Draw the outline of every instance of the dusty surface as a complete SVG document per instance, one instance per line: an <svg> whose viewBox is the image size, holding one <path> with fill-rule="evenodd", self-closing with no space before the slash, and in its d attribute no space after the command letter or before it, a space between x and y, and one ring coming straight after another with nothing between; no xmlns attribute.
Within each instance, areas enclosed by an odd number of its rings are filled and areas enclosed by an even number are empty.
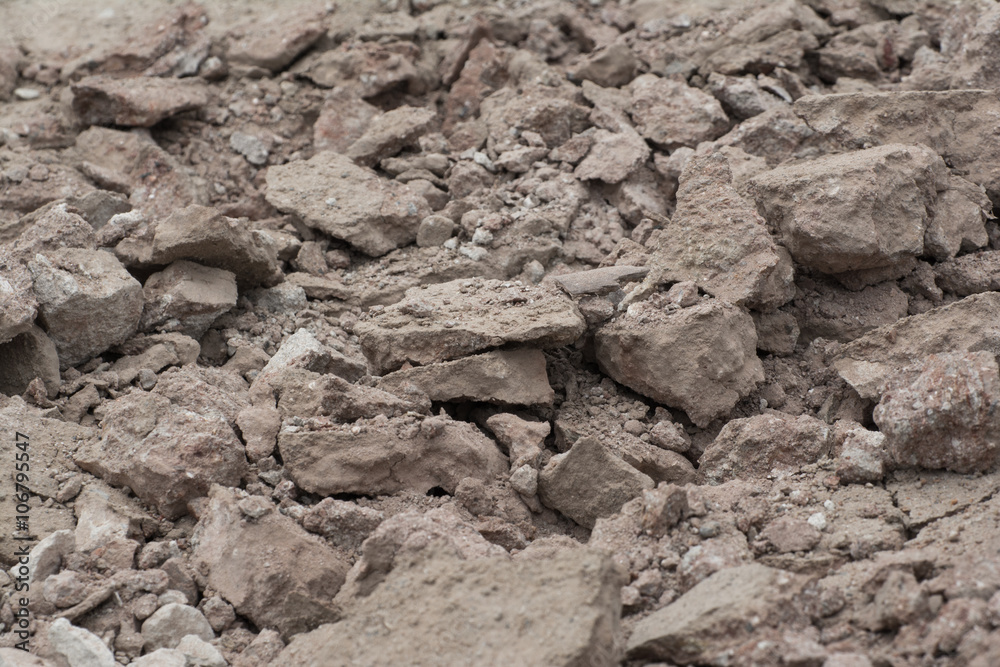
<svg viewBox="0 0 1000 667"><path fill-rule="evenodd" d="M0 665L43 667L234 667L362 665L989 667L1000 663L1000 236L992 211L1000 199L1000 5L992 0L400 0L171 2L0 0L0 564ZM15 466L17 432L30 435L26 535Z"/></svg>

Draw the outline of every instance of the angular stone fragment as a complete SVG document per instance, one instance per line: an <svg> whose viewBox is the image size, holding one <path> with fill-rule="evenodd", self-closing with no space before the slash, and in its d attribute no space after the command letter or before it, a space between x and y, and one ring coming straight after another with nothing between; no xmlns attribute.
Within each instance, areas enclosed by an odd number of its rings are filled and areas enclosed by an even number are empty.
<svg viewBox="0 0 1000 667"><path fill-rule="evenodd" d="M728 129L729 121L719 102L710 95L681 81L659 77L653 74L644 74L633 80L629 86L631 93L631 105L629 109L639 134L660 146L672 150L681 146L693 147L703 141L710 141L720 136Z"/></svg>
<svg viewBox="0 0 1000 667"><path fill-rule="evenodd" d="M64 618L59 618L50 625L48 631L48 641L53 651L70 665L86 665L94 667L116 667L117 663L111 650L94 634L82 628L76 627Z"/></svg>
<svg viewBox="0 0 1000 667"><path fill-rule="evenodd" d="M429 129L436 116L436 112L432 109L406 106L402 106L374 118L368 125L362 135L345 150L344 154L362 166L372 167L382 159L392 157L400 152L405 147L412 144Z"/></svg>
<svg viewBox="0 0 1000 667"><path fill-rule="evenodd" d="M919 368L919 375L904 373L890 382L874 412L874 419L885 436L888 452L896 464L931 469L946 469L961 473L987 471L1000 463L1000 372L994 352L977 351L962 353L929 355Z"/></svg>
<svg viewBox="0 0 1000 667"><path fill-rule="evenodd" d="M670 605L653 613L636 625L627 643L628 657L634 659L665 660L681 664L709 664L727 649L740 645L763 627L781 627L801 618L801 612L792 603L805 582L805 577L757 564L722 569L700 583Z"/></svg>
<svg viewBox="0 0 1000 667"><path fill-rule="evenodd" d="M933 267L936 285L943 290L962 297L983 292L1000 291L1000 251L988 250L982 252L969 254L936 264Z"/></svg>
<svg viewBox="0 0 1000 667"><path fill-rule="evenodd" d="M58 393L61 382L59 371L60 366L57 348L49 337L39 327L32 325L28 330L15 336L13 340L0 344L0 393L10 396L22 394L34 378L41 378L45 385L48 394L53 397Z"/></svg>
<svg viewBox="0 0 1000 667"><path fill-rule="evenodd" d="M610 516L618 511L624 503L641 494L643 489L654 488L653 480L612 454L595 437L586 437L578 440L568 452L553 457L539 473L538 492L543 503L559 511L583 526L592 528L598 518Z"/></svg>
<svg viewBox="0 0 1000 667"><path fill-rule="evenodd" d="M264 379L269 375L282 369L297 368L311 371L322 374L331 373L352 382L363 376L366 370L363 365L322 344L305 328L298 330L283 341L277 352L270 359L261 371L259 379Z"/></svg>
<svg viewBox="0 0 1000 667"><path fill-rule="evenodd" d="M819 158L776 168L752 178L751 190L766 219L779 233L783 243L798 263L828 273L833 273L889 266L922 253L924 237L936 199L938 184L946 180L947 168L939 157L925 147L892 144L865 150Z"/></svg>
<svg viewBox="0 0 1000 667"><path fill-rule="evenodd" d="M639 65L638 60L627 45L617 42L588 55L573 71L572 76L577 79L588 80L604 87L618 88L628 83L634 77Z"/></svg>
<svg viewBox="0 0 1000 667"><path fill-rule="evenodd" d="M503 559L460 560L449 556L422 554L402 561L372 593L352 606L341 621L296 637L275 661L289 667L317 667L328 662L330 655L355 664L432 664L451 667L470 663L555 667L587 666L612 667L620 657L616 645L620 610L619 577L608 557L586 550L567 550L542 559L513 562ZM511 621L518 623L517 641L511 641Z"/></svg>
<svg viewBox="0 0 1000 667"><path fill-rule="evenodd" d="M72 85L74 111L84 125L113 125L139 127L150 127L164 119L182 112L201 108L209 102L209 90L205 84L194 80L154 77L136 77L121 79L100 75L85 78Z"/></svg>
<svg viewBox="0 0 1000 667"><path fill-rule="evenodd" d="M229 34L227 57L230 62L266 68L274 72L284 69L299 55L324 35L325 31L321 14L307 10L286 9L267 18L235 29Z"/></svg>
<svg viewBox="0 0 1000 667"><path fill-rule="evenodd" d="M757 341L752 318L736 307L713 300L671 312L658 308L653 298L630 306L635 314L627 314L603 326L595 335L596 355L601 369L617 381L640 393L666 405L684 410L695 424L702 426L727 413L741 397L747 395L764 377L763 368L756 354Z"/></svg>
<svg viewBox="0 0 1000 667"><path fill-rule="evenodd" d="M704 291L725 302L763 310L773 310L794 297L793 266L787 251L775 243L754 206L743 198L734 187L732 171L724 154L717 152L706 156L696 155L689 159L681 175L676 210L665 229L647 243L654 251L647 264L652 268L647 284L683 281L693 281Z"/></svg>
<svg viewBox="0 0 1000 667"><path fill-rule="evenodd" d="M292 67L292 72L306 78L324 88L346 87L366 99L407 83L417 76L416 59L418 47L410 42L396 42L390 45L362 41L342 44L340 48L318 51L307 55Z"/></svg>
<svg viewBox="0 0 1000 667"><path fill-rule="evenodd" d="M168 518L176 518L186 513L188 501L206 494L212 483L237 486L246 469L243 446L224 417L215 412L195 412L188 406L175 405L163 394L135 392L118 399L107 407L101 442L78 449L75 459L79 466L113 484L129 486L141 499L154 505ZM166 389L160 382L157 391Z"/></svg>
<svg viewBox="0 0 1000 667"><path fill-rule="evenodd" d="M856 93L832 95L807 95L796 101L794 111L814 130L848 150L885 144L923 144L942 156L955 171L974 183L985 186L987 192L994 201L1000 200L1000 136L994 135L992 118L1000 109L1000 95L994 90L955 90L939 92L935 91Z"/></svg>
<svg viewBox="0 0 1000 667"><path fill-rule="evenodd" d="M511 463L511 468L516 469L526 464L536 467L546 438L552 429L548 422L534 422L525 420L512 414L504 413L499 413L488 417L487 426L493 433L498 441L506 450Z"/></svg>
<svg viewBox="0 0 1000 667"><path fill-rule="evenodd" d="M837 458L836 472L842 483L879 483L885 475L885 465L888 454L886 450L886 436L882 433L858 427L848 432Z"/></svg>
<svg viewBox="0 0 1000 667"><path fill-rule="evenodd" d="M162 606L142 623L141 633L144 641L143 647L147 651L154 651L160 648L175 648L185 636L194 635L205 640L214 639L214 632L203 614L195 608L185 604L171 603Z"/></svg>
<svg viewBox="0 0 1000 667"><path fill-rule="evenodd" d="M248 228L244 221L226 217L212 207L191 206L174 212L168 217L155 223L151 230L139 237L125 239L116 246L115 253L128 266L144 267L166 265L182 259L192 260L200 264L228 271L234 274L240 287L250 287L262 284L273 285L282 281L275 250L269 243L267 237Z"/></svg>
<svg viewBox="0 0 1000 667"><path fill-rule="evenodd" d="M821 537L820 532L805 520L800 518L782 516L769 523L760 533L760 540L768 545L778 553L788 553L806 551L810 551L819 544Z"/></svg>
<svg viewBox="0 0 1000 667"><path fill-rule="evenodd" d="M954 352L987 351L995 355L1000 354L1000 293L990 292L970 296L957 302L936 308L926 313L905 318L893 324L876 329L843 347L833 362L834 369L864 398L879 398L881 385L900 369L917 364L931 354Z"/></svg>
<svg viewBox="0 0 1000 667"><path fill-rule="evenodd" d="M824 422L807 415L792 417L783 413L768 413L747 418L735 419L728 422L710 446L706 449L699 462L699 476L711 483L718 483L734 478L763 477L775 469L793 470L807 464L815 462L830 452L832 442L830 429Z"/></svg>
<svg viewBox="0 0 1000 667"><path fill-rule="evenodd" d="M313 128L313 143L317 151L332 151L336 153L343 153L358 139L362 136L367 126L380 112L378 108L366 102L358 95L347 89L337 88L328 94Z"/></svg>
<svg viewBox="0 0 1000 667"><path fill-rule="evenodd" d="M22 262L14 258L5 248L0 250L0 344L5 343L29 329L36 316L38 305L32 290L32 277Z"/></svg>
<svg viewBox="0 0 1000 667"><path fill-rule="evenodd" d="M198 570L206 574L207 584L257 626L277 629L284 637L311 630L324 622L332 622L336 617L333 600L344 581L347 566L321 539L306 532L293 520L281 514L268 502L269 510L254 520L246 517L238 507L239 498L233 490L213 486L191 539L193 546L193 563Z"/></svg>
<svg viewBox="0 0 1000 667"><path fill-rule="evenodd" d="M635 281L645 277L649 272L649 268L623 265L616 265L555 276L552 280L572 296L578 296L586 294L592 294L601 295L610 293L621 289L623 282Z"/></svg>
<svg viewBox="0 0 1000 667"><path fill-rule="evenodd" d="M984 224L986 218L992 216L992 205L983 188L957 176L953 176L947 181L949 188L938 194L934 215L927 227L924 238L925 252L940 262L954 257L962 250L970 250L986 246L990 240Z"/></svg>
<svg viewBox="0 0 1000 667"><path fill-rule="evenodd" d="M397 369L406 361L422 365L461 357L478 351L513 343L549 348L568 344L576 340L585 330L585 322L570 299L555 288L516 285L495 280L460 279L446 283L407 290L405 299L378 311L354 326L364 352L375 372L384 373Z"/></svg>
<svg viewBox="0 0 1000 667"><path fill-rule="evenodd" d="M155 273L148 278L143 289L145 303L140 328L145 331L178 331L199 340L215 319L235 307L237 300L237 287L235 276L229 271L207 267L183 259L169 265L165 270Z"/></svg>
<svg viewBox="0 0 1000 667"><path fill-rule="evenodd" d="M135 332L142 312L142 287L108 251L66 248L37 256L27 264L34 279L34 291L39 303L39 320L58 350L61 369L84 361L116 344L122 343Z"/></svg>
<svg viewBox="0 0 1000 667"><path fill-rule="evenodd" d="M358 419L372 419L379 415L390 417L401 416L409 412L428 414L431 407L430 401L424 396L405 387L393 394L377 388L352 384L334 374L318 374L307 370L287 368L268 375L266 383L272 392L278 396L277 406L280 417L326 417L343 422L352 422ZM256 382L253 387L255 393L263 387Z"/></svg>
<svg viewBox="0 0 1000 667"><path fill-rule="evenodd" d="M548 381L544 353L535 349L521 349L488 352L453 361L396 371L380 379L378 387L397 394L408 384L413 384L433 401L476 401L509 405L551 405L555 394Z"/></svg>
<svg viewBox="0 0 1000 667"><path fill-rule="evenodd" d="M357 166L348 156L326 151L308 160L271 167L267 174L267 200L279 210L297 214L309 226L346 241L366 254L379 257L396 248L412 243L415 239L420 220L432 213L425 200L404 184L379 178L372 170Z"/></svg>
<svg viewBox="0 0 1000 667"><path fill-rule="evenodd" d="M298 486L312 493L323 495L350 493L371 495L390 494L406 489L424 493L437 486L453 494L460 481L467 476L486 481L508 470L508 463L494 443L471 424L438 417L417 420L412 417L397 417L388 421L366 420L350 425L334 425L325 420L308 421L301 427L284 426L278 437L278 445L288 473Z"/></svg>
<svg viewBox="0 0 1000 667"><path fill-rule="evenodd" d="M357 505L356 503L326 498L307 510L303 518L303 527L310 532L322 535L335 546L353 551L357 550L365 540L386 518L382 512Z"/></svg>
<svg viewBox="0 0 1000 667"><path fill-rule="evenodd" d="M650 156L651 151L643 138L630 128L625 131L613 133L603 129L597 129L593 136L594 142L587 155L574 171L574 175L580 180L598 180L612 184L618 183L624 180L639 168Z"/></svg>

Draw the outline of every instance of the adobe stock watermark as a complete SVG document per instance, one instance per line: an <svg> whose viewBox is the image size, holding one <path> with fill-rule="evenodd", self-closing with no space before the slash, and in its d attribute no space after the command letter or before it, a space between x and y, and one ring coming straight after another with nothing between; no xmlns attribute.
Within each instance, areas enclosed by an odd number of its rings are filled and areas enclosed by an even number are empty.
<svg viewBox="0 0 1000 667"><path fill-rule="evenodd" d="M15 432L13 454L13 468L15 515L15 523L12 537L17 547L15 553L17 563L11 571L14 575L14 594L10 600L14 617L11 630L20 641L14 647L29 652L30 634L29 594L31 579L31 567L29 555L35 540L30 531L30 492L28 487L30 471L30 437L22 432Z"/></svg>

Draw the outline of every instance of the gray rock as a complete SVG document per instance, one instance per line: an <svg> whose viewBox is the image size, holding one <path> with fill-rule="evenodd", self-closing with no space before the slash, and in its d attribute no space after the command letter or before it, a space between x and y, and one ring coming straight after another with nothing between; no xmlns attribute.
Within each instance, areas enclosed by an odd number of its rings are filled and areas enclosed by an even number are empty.
<svg viewBox="0 0 1000 667"><path fill-rule="evenodd" d="M267 146L262 140L255 136L237 131L231 135L229 144L232 149L246 158L248 162L257 166L261 166L266 164L269 153Z"/></svg>
<svg viewBox="0 0 1000 667"><path fill-rule="evenodd" d="M612 454L595 437L585 437L576 441L568 452L554 456L539 473L538 480L539 497L544 504L559 511L583 526L592 528L598 518L610 516L618 511L624 503L641 494L642 490L655 487L653 480Z"/></svg>
<svg viewBox="0 0 1000 667"><path fill-rule="evenodd" d="M278 350L261 371L257 381L283 369L298 368L319 373L331 373L353 382L365 374L366 368L358 362L347 358L339 352L323 345L305 328L297 330L292 336L285 339Z"/></svg>
<svg viewBox="0 0 1000 667"><path fill-rule="evenodd" d="M49 626L48 639L53 651L71 665L86 665L90 667L117 667L117 663L111 650L96 636L84 629L74 626L67 620L60 617Z"/></svg>
<svg viewBox="0 0 1000 667"><path fill-rule="evenodd" d="M87 77L72 85L73 97L73 109L84 125L112 125L142 127L150 127L164 119L182 112L201 108L209 102L209 90L203 82L190 79L178 79L170 77L137 77L122 79L100 75Z"/></svg>
<svg viewBox="0 0 1000 667"><path fill-rule="evenodd" d="M178 650L170 648L161 648L142 656L130 663L130 667L187 667L188 663L187 658L184 653Z"/></svg>
<svg viewBox="0 0 1000 667"><path fill-rule="evenodd" d="M416 243L418 247L435 247L440 246L451 237L454 232L456 225L452 220L445 216L436 214L428 216L422 220L417 230Z"/></svg>
<svg viewBox="0 0 1000 667"><path fill-rule="evenodd" d="M202 613L195 608L185 604L171 603L161 607L151 616L143 622L141 632L144 642L144 649L148 651L154 651L160 648L176 648L183 638L189 635L195 635L204 640L213 639L215 635L209 623Z"/></svg>
<svg viewBox="0 0 1000 667"><path fill-rule="evenodd" d="M182 653L186 659L188 667L227 667L228 663L217 649L202 638L192 634L184 637L177 645L176 649Z"/></svg>

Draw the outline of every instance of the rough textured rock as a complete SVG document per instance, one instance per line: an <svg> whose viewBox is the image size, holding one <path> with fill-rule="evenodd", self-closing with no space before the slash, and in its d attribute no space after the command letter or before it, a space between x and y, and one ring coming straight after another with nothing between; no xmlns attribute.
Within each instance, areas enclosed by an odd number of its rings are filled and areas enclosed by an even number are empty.
<svg viewBox="0 0 1000 667"><path fill-rule="evenodd" d="M124 80L101 75L86 78L73 85L73 109L83 123L94 125L111 125L141 127L149 127L169 117L182 112L201 108L208 103L209 89L201 82L156 77L136 78Z"/></svg>
<svg viewBox="0 0 1000 667"><path fill-rule="evenodd" d="M490 348L508 344L523 344L544 348L560 346L575 341L584 331L585 323L574 304L564 294L552 288L507 284L497 280L461 280L407 291L405 299L376 313L355 325L363 351L376 372L383 373L394 370L406 362L425 364L452 359Z"/></svg>
<svg viewBox="0 0 1000 667"><path fill-rule="evenodd" d="M350 381L356 380L365 374L365 369L361 363L345 357L337 351L323 345L308 330L303 328L286 338L279 349L270 359L260 372L259 379L264 380L270 375L284 369L295 368L307 370L322 374L331 373Z"/></svg>
<svg viewBox="0 0 1000 667"><path fill-rule="evenodd" d="M234 307L237 301L237 286L234 274L226 270L207 267L183 259L171 264L163 271L152 274L147 280L143 288L145 302L140 327L143 331L179 331L195 339L200 338L216 318Z"/></svg>
<svg viewBox="0 0 1000 667"><path fill-rule="evenodd" d="M264 235L249 229L245 222L223 215L212 207L192 206L175 211L164 219L154 223L142 236L125 239L116 246L115 253L128 267L146 267L167 265L179 260L191 260L200 264L232 272L235 276L240 287L275 284L281 281L275 250Z"/></svg>
<svg viewBox="0 0 1000 667"><path fill-rule="evenodd" d="M349 243L366 254L379 256L414 241L420 221L431 213L426 201L405 184L379 179L374 172L354 164L350 157L329 151L318 154L309 160L270 168L267 174L267 200L278 209L298 215L308 225Z"/></svg>
<svg viewBox="0 0 1000 667"><path fill-rule="evenodd" d="M562 274L554 278L554 282L573 297L588 294L601 295L617 291L621 288L623 283L643 278L649 273L649 269L645 267L636 267L624 265L616 265L593 269L585 271Z"/></svg>
<svg viewBox="0 0 1000 667"><path fill-rule="evenodd" d="M741 196L732 184L733 176L726 157L721 152L704 156L696 155L689 159L680 177L676 210L667 227L646 244L654 250L647 264L652 268L646 283L693 281L704 291L723 301L762 310L773 310L794 297L793 266L787 251L775 244L755 207Z"/></svg>
<svg viewBox="0 0 1000 667"><path fill-rule="evenodd" d="M667 660L681 664L704 663L749 639L758 627L772 627L791 621L799 612L792 603L805 582L803 577L757 564L724 569L703 581L674 602L639 622L628 640L628 657ZM759 619L751 625L746 624L749 618Z"/></svg>
<svg viewBox="0 0 1000 667"><path fill-rule="evenodd" d="M611 184L620 183L637 170L650 156L650 149L642 137L629 127L626 131L613 133L599 128L593 135L593 143L587 155L574 171L574 175L581 180L595 179Z"/></svg>
<svg viewBox="0 0 1000 667"><path fill-rule="evenodd" d="M402 106L376 117L370 122L362 135L345 150L344 154L360 165L371 167L383 159L392 157L397 154L404 148L413 143L428 130L436 116L434 110Z"/></svg>
<svg viewBox="0 0 1000 667"><path fill-rule="evenodd" d="M50 338L37 326L32 325L30 329L17 335L10 341L0 345L0 392L9 396L22 394L34 378L42 378L48 394L53 397L57 394L61 380L59 372L60 367L57 348Z"/></svg>
<svg viewBox="0 0 1000 667"><path fill-rule="evenodd" d="M347 611L343 620L294 639L278 658L279 663L293 667L320 667L333 654L357 664L463 665L482 659L505 664L549 666L592 665L600 667L616 665L620 652L617 646L620 578L608 558L582 549L562 552L549 558L515 563L497 559L463 561L448 557L418 556L399 564L376 590ZM516 642L510 641L510 619L522 625ZM364 629L376 627L380 627L375 641Z"/></svg>
<svg viewBox="0 0 1000 667"><path fill-rule="evenodd" d="M328 417L333 420L349 423L361 419L372 419L378 416L391 417L401 416L407 413L429 414L431 406L430 401L411 387L403 387L394 394L377 388L351 384L342 378L332 374L320 374L301 369L283 369L266 377L266 383L254 382L254 400L265 408L271 408L272 396L277 398L277 419L295 417ZM270 420L270 409L259 416ZM255 410L259 405L247 410ZM265 391L271 394L262 396Z"/></svg>
<svg viewBox="0 0 1000 667"><path fill-rule="evenodd" d="M387 421L371 420L341 426L312 421L298 427L284 425L278 439L279 449L289 474L298 486L312 493L327 495L340 493L389 494L408 488L422 494L437 486L452 494L464 477L472 477L486 481L508 470L508 463L495 444L470 424L439 417L418 420L412 417L402 417Z"/></svg>
<svg viewBox="0 0 1000 667"><path fill-rule="evenodd" d="M397 394L409 384L414 385L433 401L476 401L509 405L550 405L554 399L554 392L548 382L545 359L541 350L524 349L518 350L489 352L453 361L396 371L381 378L378 387Z"/></svg>
<svg viewBox="0 0 1000 667"><path fill-rule="evenodd" d="M919 367L890 381L874 414L875 421L886 438L887 451L898 465L934 469L947 469L962 473L988 470L1000 463L1000 411L996 408L1000 402L1000 374L994 352L977 351L960 354L930 354Z"/></svg>
<svg viewBox="0 0 1000 667"><path fill-rule="evenodd" d="M263 67L275 72L284 69L300 54L307 49L325 34L325 29L321 20L322 16L303 8L299 10L288 10L276 13L266 19L235 28L229 35L227 58L234 63Z"/></svg>
<svg viewBox="0 0 1000 667"><path fill-rule="evenodd" d="M630 113L640 134L654 143L670 150L683 146L695 147L700 141L709 141L720 136L728 129L729 121L719 102L710 95L683 82L650 74L645 74L638 77L629 84L631 95Z"/></svg>
<svg viewBox="0 0 1000 667"><path fill-rule="evenodd" d="M69 665L93 665L93 667L115 667L116 663L113 652L96 636L85 629L74 626L66 619L61 618L50 624L48 632L48 640L54 652L65 660Z"/></svg>
<svg viewBox="0 0 1000 667"><path fill-rule="evenodd" d="M0 344L7 342L16 336L28 330L36 315L38 305L32 290L32 276L22 262L8 253L6 249L1 249L0 254L0 323Z"/></svg>
<svg viewBox="0 0 1000 667"><path fill-rule="evenodd" d="M215 485L211 491L192 538L194 546L193 559L196 568L206 576L208 585L259 627L275 628L285 637L311 630L323 623L336 620L333 598L343 583L347 567L321 539L308 534L293 520L280 514L272 504L264 500L266 512L255 518L247 517L240 509L240 499L236 492ZM265 563L296 562L295 568L265 567Z"/></svg>
<svg viewBox="0 0 1000 667"><path fill-rule="evenodd" d="M671 312L658 308L654 298L629 306L634 313L628 313L605 325L595 334L596 354L601 369L613 378L638 392L664 404L684 410L696 425L704 425L725 414L763 379L763 369L756 355L756 334L751 317L736 307L713 300Z"/></svg>
<svg viewBox="0 0 1000 667"><path fill-rule="evenodd" d="M62 369L78 364L129 338L136 330L142 310L142 288L111 253L101 250L67 248L37 256L27 264L34 280L34 291L39 303L39 321L56 347ZM102 317L93 317L93 313L102 313Z"/></svg>
<svg viewBox="0 0 1000 667"><path fill-rule="evenodd" d="M212 640L215 635L209 623L202 613L193 607L183 604L171 603L162 606L142 623L141 633L144 641L144 649L148 651L154 651L160 648L176 648L183 638L189 635L193 635L205 640Z"/></svg>
<svg viewBox="0 0 1000 667"><path fill-rule="evenodd" d="M782 242L798 263L828 273L833 273L888 266L922 253L924 237L937 196L938 184L946 180L947 169L942 159L925 147L892 144L780 167L752 178L752 191L767 221L779 232Z"/></svg>
<svg viewBox="0 0 1000 667"><path fill-rule="evenodd" d="M619 510L624 503L641 494L643 489L654 488L653 480L613 455L596 438L587 437L579 439L568 452L553 457L539 473L538 484L539 495L543 503L559 511L585 527L592 528L598 518L610 516Z"/></svg>
<svg viewBox="0 0 1000 667"><path fill-rule="evenodd" d="M770 413L728 422L710 446L706 449L699 462L699 476L712 483L719 483L728 479L767 475L774 469L792 470L818 460L829 453L831 448L831 431L825 423L813 417L804 415L794 418L782 413Z"/></svg>
<svg viewBox="0 0 1000 667"><path fill-rule="evenodd" d="M994 354L1000 354L1000 337L997 333L997 324L1000 320L1000 293L987 293L970 296L954 303L939 307L921 315L912 316L873 331L843 347L833 362L834 369L864 398L877 398L881 392L880 388L896 371L916 364L931 354L987 350Z"/></svg>

